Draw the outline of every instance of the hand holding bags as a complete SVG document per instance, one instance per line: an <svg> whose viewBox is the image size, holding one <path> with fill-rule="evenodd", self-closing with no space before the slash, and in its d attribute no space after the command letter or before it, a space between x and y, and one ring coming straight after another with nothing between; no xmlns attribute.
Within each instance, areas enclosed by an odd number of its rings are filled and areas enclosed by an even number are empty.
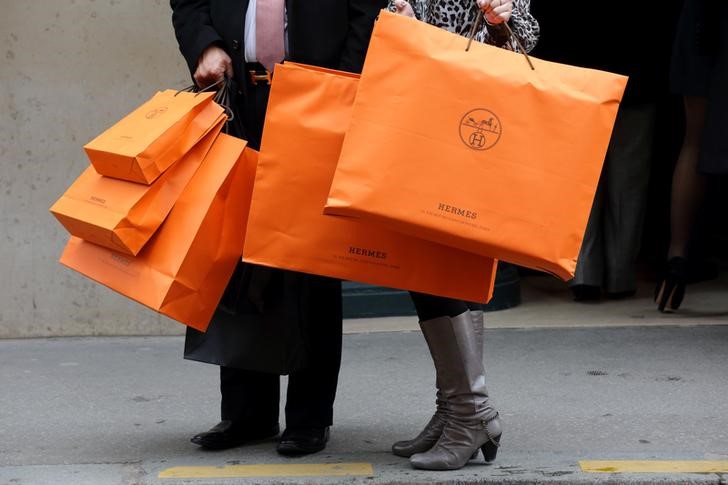
<svg viewBox="0 0 728 485"><path fill-rule="evenodd" d="M154 236L136 256L130 256L72 237L61 256L61 263L147 306L196 329L205 330L242 252L242 234L244 234L257 158L257 152L245 148L246 142L220 133L199 168L176 203L168 217Z"/></svg>
<svg viewBox="0 0 728 485"><path fill-rule="evenodd" d="M358 76L319 68L286 63L277 65L268 105L260 157L252 199L243 257L244 261L251 263L474 301L487 302L492 294L495 262L491 259L405 235L358 220L323 215L323 209L357 90Z"/></svg>
<svg viewBox="0 0 728 485"><path fill-rule="evenodd" d="M467 39L428 24L382 11L374 30L351 118L327 204L326 213L361 217L419 237L548 272L568 280L573 273L616 113L627 80L624 76L532 59L536 70L531 70L521 54L474 42L466 53Z"/></svg>

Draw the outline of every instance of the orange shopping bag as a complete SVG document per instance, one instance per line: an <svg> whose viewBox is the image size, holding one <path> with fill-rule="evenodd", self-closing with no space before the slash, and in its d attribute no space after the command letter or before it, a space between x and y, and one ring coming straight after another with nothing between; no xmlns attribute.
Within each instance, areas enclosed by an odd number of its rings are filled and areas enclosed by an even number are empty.
<svg viewBox="0 0 728 485"><path fill-rule="evenodd" d="M220 133L199 168L179 198L165 222L137 256L130 256L72 237L63 252L61 263L108 287L191 327L205 331L242 252L242 242L253 183L257 153L245 148L246 142Z"/></svg>
<svg viewBox="0 0 728 485"><path fill-rule="evenodd" d="M467 40L437 27L382 11L375 26L350 123L327 203L326 213L361 217L397 230L470 251L555 274L565 280L572 277L626 78L615 74L532 59L535 70L531 70L522 54L475 42L466 53Z"/></svg>
<svg viewBox="0 0 728 485"><path fill-rule="evenodd" d="M487 302L492 294L495 270L495 260L412 237L356 220L323 215L323 208L339 154L358 84L357 75L286 63L277 66L268 104L260 157L253 193L243 256L245 262L473 301Z"/></svg>
<svg viewBox="0 0 728 485"><path fill-rule="evenodd" d="M217 125L178 162L150 185L146 185L103 176L98 174L90 165L53 206L49 209L71 234L90 242L131 255L136 255L160 226L207 154L225 122L225 115L221 114Z"/></svg>
<svg viewBox="0 0 728 485"><path fill-rule="evenodd" d="M214 124L222 108L211 101L215 93L195 93L166 90L157 93L148 101L136 109L84 146L87 155L98 173L107 176L135 182L150 184L191 148Z"/></svg>

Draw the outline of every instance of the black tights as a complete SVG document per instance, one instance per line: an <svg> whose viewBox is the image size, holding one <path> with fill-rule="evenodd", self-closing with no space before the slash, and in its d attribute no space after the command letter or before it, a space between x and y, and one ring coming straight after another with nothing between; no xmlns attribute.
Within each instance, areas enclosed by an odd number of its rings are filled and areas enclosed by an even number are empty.
<svg viewBox="0 0 728 485"><path fill-rule="evenodd" d="M468 310L482 310L482 305L477 303L473 303L447 298L413 292L409 292L414 304L419 320L424 321L445 316L454 317L463 313Z"/></svg>

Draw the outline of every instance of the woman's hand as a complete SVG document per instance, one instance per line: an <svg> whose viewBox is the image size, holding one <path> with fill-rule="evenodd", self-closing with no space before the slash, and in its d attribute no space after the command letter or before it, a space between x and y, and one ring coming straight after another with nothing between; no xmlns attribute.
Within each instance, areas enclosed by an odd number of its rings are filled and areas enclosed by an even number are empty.
<svg viewBox="0 0 728 485"><path fill-rule="evenodd" d="M494 25L506 22L510 19L513 8L513 0L477 0L478 7L482 10L488 23Z"/></svg>
<svg viewBox="0 0 728 485"><path fill-rule="evenodd" d="M407 0L395 0L394 5L396 9L396 13L400 15L404 15L405 16L414 18L415 16L414 11L412 7Z"/></svg>

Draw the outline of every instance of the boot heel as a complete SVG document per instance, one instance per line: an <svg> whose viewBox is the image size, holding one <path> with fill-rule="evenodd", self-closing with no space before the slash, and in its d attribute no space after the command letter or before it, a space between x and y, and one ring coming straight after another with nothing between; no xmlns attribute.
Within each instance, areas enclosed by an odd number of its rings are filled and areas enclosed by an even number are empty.
<svg viewBox="0 0 728 485"><path fill-rule="evenodd" d="M481 448L485 461L489 463L494 461L496 457L499 446L500 436L486 442Z"/></svg>

